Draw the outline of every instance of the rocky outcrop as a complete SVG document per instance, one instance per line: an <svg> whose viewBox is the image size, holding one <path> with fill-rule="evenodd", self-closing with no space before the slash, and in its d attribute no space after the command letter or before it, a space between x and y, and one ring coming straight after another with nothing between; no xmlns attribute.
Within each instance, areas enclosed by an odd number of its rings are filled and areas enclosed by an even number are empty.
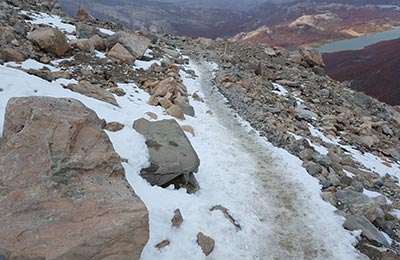
<svg viewBox="0 0 400 260"><path fill-rule="evenodd" d="M148 213L144 203L134 194L125 178L120 156L115 152L109 138L101 128L102 122L95 113L76 100L45 97L10 98L6 111L3 136L0 145L0 222L0 259L66 259L139 259L142 250L148 239Z"/></svg>
<svg viewBox="0 0 400 260"><path fill-rule="evenodd" d="M44 28L42 29L38 29L28 34L27 38L33 42L44 51L60 56L64 55L69 49L68 44L63 33L57 29L53 28Z"/></svg>
<svg viewBox="0 0 400 260"><path fill-rule="evenodd" d="M134 33L129 33L124 31L120 31L108 37L106 43L107 48L111 49L116 43L119 43L125 47L130 53L131 54L137 58L139 58L143 56L146 50L147 50L151 43L151 41L147 38Z"/></svg>
<svg viewBox="0 0 400 260"><path fill-rule="evenodd" d="M162 187L166 187L172 184L177 188L185 187L189 193L197 191L199 187L193 173L197 172L200 164L200 161L190 142L183 131L175 120L166 120L151 122L144 119L139 119L134 122L133 126L136 131L145 136L150 158L150 167L141 170L141 176L147 180L152 185L157 185Z"/></svg>

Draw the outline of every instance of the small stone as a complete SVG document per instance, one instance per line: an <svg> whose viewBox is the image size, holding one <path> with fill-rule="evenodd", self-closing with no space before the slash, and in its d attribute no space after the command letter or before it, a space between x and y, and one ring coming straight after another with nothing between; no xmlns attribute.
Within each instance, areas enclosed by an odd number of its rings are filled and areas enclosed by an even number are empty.
<svg viewBox="0 0 400 260"><path fill-rule="evenodd" d="M167 240L164 240L154 246L158 249L160 249L170 245L170 241L166 239Z"/></svg>
<svg viewBox="0 0 400 260"><path fill-rule="evenodd" d="M199 232L197 236L197 242L201 248L204 254L207 256L213 251L215 245L215 241L212 238L205 235L201 232Z"/></svg>
<svg viewBox="0 0 400 260"><path fill-rule="evenodd" d="M104 129L112 132L116 132L122 130L124 127L124 125L118 122L110 122L105 125Z"/></svg>
<svg viewBox="0 0 400 260"><path fill-rule="evenodd" d="M188 125L182 125L181 128L186 132L191 133L194 138L195 135L194 128L192 126Z"/></svg>
<svg viewBox="0 0 400 260"><path fill-rule="evenodd" d="M166 109L166 113L178 119L183 120L185 119L184 113L183 113L181 108L177 105L173 104L170 108Z"/></svg>
<svg viewBox="0 0 400 260"><path fill-rule="evenodd" d="M192 96L193 100L200 102L204 102L204 101L195 91L195 94L194 92Z"/></svg>
<svg viewBox="0 0 400 260"><path fill-rule="evenodd" d="M126 93L122 88L116 87L111 87L110 92L117 95L118 96L122 96L126 95Z"/></svg>
<svg viewBox="0 0 400 260"><path fill-rule="evenodd" d="M179 228L183 221L183 217L179 209L176 209L174 212L174 216L171 220L172 224L172 226Z"/></svg>
<svg viewBox="0 0 400 260"><path fill-rule="evenodd" d="M156 120L158 119L158 117L155 113L151 112L146 112L145 114L151 118L151 119Z"/></svg>

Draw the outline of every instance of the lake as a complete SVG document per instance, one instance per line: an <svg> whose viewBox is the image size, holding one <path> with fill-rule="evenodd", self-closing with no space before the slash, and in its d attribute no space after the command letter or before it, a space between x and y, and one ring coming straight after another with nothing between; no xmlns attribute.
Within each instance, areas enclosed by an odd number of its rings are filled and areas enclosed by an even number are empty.
<svg viewBox="0 0 400 260"><path fill-rule="evenodd" d="M378 33L370 35L353 38L334 42L323 45L316 49L322 53L329 53L341 51L352 50L358 50L362 49L367 46L383 41L396 39L400 38L400 29L395 29L387 31Z"/></svg>

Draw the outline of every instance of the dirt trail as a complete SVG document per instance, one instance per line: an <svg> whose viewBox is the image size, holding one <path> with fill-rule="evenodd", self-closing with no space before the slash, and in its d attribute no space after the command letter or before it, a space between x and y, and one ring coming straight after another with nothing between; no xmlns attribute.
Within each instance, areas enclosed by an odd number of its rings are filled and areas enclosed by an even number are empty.
<svg viewBox="0 0 400 260"><path fill-rule="evenodd" d="M321 201L318 194L306 184L308 180L303 181L298 177L294 177L296 168L275 155L277 148L273 147L254 131L245 126L228 106L226 100L218 91L217 87L213 85L213 74L208 63L197 65L201 75L202 90L205 96L207 104L222 125L232 133L240 142L239 146L250 155L257 164L257 172L250 174L257 186L252 188L251 195L255 197L253 207L259 219L272 228L271 232L264 243L260 243L259 255L253 259L341 259L365 259L361 256L358 256L353 247L340 239L340 234L346 232L336 223L330 225L329 220L324 218L324 213L319 211L319 205L314 205L316 198L320 200L317 204L321 204L331 210L327 204ZM333 213L331 212L327 215L332 218ZM337 231L336 237L330 235Z"/></svg>

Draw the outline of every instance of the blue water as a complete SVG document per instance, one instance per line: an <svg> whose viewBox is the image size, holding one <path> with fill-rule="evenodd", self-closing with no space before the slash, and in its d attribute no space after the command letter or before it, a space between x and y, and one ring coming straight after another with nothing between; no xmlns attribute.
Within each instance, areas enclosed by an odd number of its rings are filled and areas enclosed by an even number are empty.
<svg viewBox="0 0 400 260"><path fill-rule="evenodd" d="M358 37L334 42L323 45L316 49L323 53L329 53L341 51L352 50L358 50L362 49L367 46L383 41L396 39L400 38L400 29L395 29L387 31L378 33L366 36Z"/></svg>

